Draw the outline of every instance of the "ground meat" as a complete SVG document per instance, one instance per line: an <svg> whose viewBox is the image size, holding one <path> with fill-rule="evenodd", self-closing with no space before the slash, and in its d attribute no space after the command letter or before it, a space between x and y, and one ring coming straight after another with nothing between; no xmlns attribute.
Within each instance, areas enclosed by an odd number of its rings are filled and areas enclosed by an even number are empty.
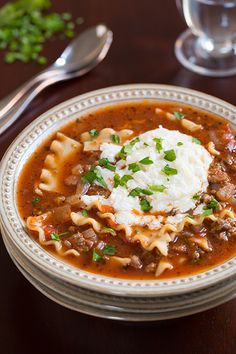
<svg viewBox="0 0 236 354"><path fill-rule="evenodd" d="M153 262L149 263L145 268L145 271L148 272L155 272L157 265L155 262Z"/></svg>
<svg viewBox="0 0 236 354"><path fill-rule="evenodd" d="M90 250L96 243L98 238L96 234L92 228L89 228L89 229L82 232L78 232L74 234L73 235L63 239L63 243L66 247L72 249L70 248L75 249L80 252L86 252Z"/></svg>
<svg viewBox="0 0 236 354"><path fill-rule="evenodd" d="M96 195L105 196L103 197L108 198L110 196L111 192L107 189L105 189L101 187L96 185L91 185L89 189L87 195Z"/></svg>
<svg viewBox="0 0 236 354"><path fill-rule="evenodd" d="M227 238L231 236L236 236L236 223L233 219L229 218L225 219L219 219L215 222L212 225L211 231L216 234L215 235L215 236L221 239L223 238ZM221 231L220 233L218 232ZM221 236L218 236L219 235Z"/></svg>
<svg viewBox="0 0 236 354"><path fill-rule="evenodd" d="M234 184L230 183L226 183L224 186L219 189L216 193L217 198L221 201L228 201L231 197L235 196L236 192L236 190Z"/></svg>
<svg viewBox="0 0 236 354"><path fill-rule="evenodd" d="M208 173L208 181L211 183L224 183L229 182L230 179L227 173L224 171L223 170L222 166L218 163L212 163L210 167Z"/></svg>
<svg viewBox="0 0 236 354"><path fill-rule="evenodd" d="M130 266L131 266L137 269L141 269L143 265L139 257L135 255L133 255L129 258L131 259Z"/></svg>
<svg viewBox="0 0 236 354"><path fill-rule="evenodd" d="M71 212L71 210L70 205L67 204L53 209L52 208L52 212L53 224L59 224L67 222L72 218L70 218Z"/></svg>
<svg viewBox="0 0 236 354"><path fill-rule="evenodd" d="M77 165L73 167L71 171L73 175L78 175L78 176L82 174L82 172L83 174L85 170L83 165L79 164L77 164Z"/></svg>
<svg viewBox="0 0 236 354"><path fill-rule="evenodd" d="M65 185L70 186L76 186L78 184L79 180L79 176L73 175L68 176L67 179L66 177L64 181Z"/></svg>
<svg viewBox="0 0 236 354"><path fill-rule="evenodd" d="M172 249L174 252L179 253L187 253L188 251L187 245L183 243L175 243L177 244L173 244Z"/></svg>

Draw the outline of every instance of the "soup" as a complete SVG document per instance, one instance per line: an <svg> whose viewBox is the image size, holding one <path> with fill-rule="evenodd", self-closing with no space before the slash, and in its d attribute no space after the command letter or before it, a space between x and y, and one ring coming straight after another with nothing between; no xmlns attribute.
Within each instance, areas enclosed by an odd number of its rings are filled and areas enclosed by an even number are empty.
<svg viewBox="0 0 236 354"><path fill-rule="evenodd" d="M88 114L65 126L47 140L31 157L23 168L17 187L17 202L20 213L26 223L29 233L50 253L77 267L87 271L115 277L135 279L150 279L175 277L192 274L208 269L234 256L236 249L236 219L235 215L236 195L235 183L236 169L236 154L235 133L227 122L211 114L180 104L155 101L145 101L141 103L126 103L103 108Z"/></svg>

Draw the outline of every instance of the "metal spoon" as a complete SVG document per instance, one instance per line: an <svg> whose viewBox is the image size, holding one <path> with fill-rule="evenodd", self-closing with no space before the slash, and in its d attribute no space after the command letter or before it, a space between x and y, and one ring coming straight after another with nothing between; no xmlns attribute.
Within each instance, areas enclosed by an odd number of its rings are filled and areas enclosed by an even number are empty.
<svg viewBox="0 0 236 354"><path fill-rule="evenodd" d="M46 87L60 81L81 76L88 72L104 59L111 45L113 36L112 32L102 23L83 32L69 44L57 60L45 70L41 72L4 99L0 101L0 135L17 119L33 99L37 95Z"/></svg>

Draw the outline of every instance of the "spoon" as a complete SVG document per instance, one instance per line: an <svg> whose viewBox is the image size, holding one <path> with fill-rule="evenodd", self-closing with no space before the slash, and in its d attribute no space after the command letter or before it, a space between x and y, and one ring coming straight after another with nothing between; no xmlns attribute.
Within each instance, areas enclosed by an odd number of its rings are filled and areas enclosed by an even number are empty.
<svg viewBox="0 0 236 354"><path fill-rule="evenodd" d="M13 124L30 103L44 88L57 82L81 76L93 69L98 64L104 59L111 45L113 36L112 32L103 24L99 24L84 31L71 42L53 64L28 81L8 96L0 101L0 135Z"/></svg>

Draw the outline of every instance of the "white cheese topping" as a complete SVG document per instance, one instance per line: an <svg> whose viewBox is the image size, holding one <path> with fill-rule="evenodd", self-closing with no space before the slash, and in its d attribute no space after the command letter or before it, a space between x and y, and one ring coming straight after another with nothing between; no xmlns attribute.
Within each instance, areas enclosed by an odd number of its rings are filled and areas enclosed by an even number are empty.
<svg viewBox="0 0 236 354"><path fill-rule="evenodd" d="M145 197L151 207L150 214L167 213L174 209L179 211L182 214L177 218L181 221L188 210L195 208L196 201L191 198L196 194L206 191L208 184L207 178L209 165L211 164L212 158L208 151L192 137L174 130L170 130L160 127L157 129L145 132L138 137L139 141L132 145L124 159L116 162L116 171L111 171L103 167L98 167L111 193L108 199L98 198L102 204L113 206L116 222L120 224L148 226L151 229L158 229L163 218L162 216L148 215L141 210L140 203L140 197ZM111 143L103 143L99 149L102 151L101 158L108 158L113 164L121 147ZM115 174L121 176L128 175L133 178L126 183L126 185L114 187L114 178ZM136 187L146 190L152 191L153 195L142 195L133 197L128 194ZM94 200L94 196L85 196L81 198L87 206ZM154 192L150 186L164 186L163 192ZM139 169L136 173L129 169L129 164L136 163ZM140 161L149 157L150 164L142 164ZM171 156L172 161L169 161L166 151L173 150ZM167 218L168 222L175 224L177 219ZM157 148L157 139L161 139L161 147ZM172 169L169 176L165 171L168 167ZM131 142L129 141L123 146L126 146Z"/></svg>

